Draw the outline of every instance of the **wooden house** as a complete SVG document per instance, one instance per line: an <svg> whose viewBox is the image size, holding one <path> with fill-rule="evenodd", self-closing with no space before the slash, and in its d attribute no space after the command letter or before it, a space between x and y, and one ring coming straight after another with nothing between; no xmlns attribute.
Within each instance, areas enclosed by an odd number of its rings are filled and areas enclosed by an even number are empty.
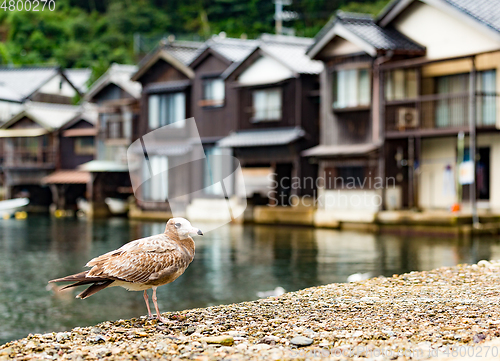
<svg viewBox="0 0 500 361"><path fill-rule="evenodd" d="M31 102L24 104L24 110L5 123L0 128L0 146L2 150L2 168L6 193L6 198L29 197L31 206L46 207L53 203L60 208L76 208L75 199L84 195L90 174L74 170L77 166L94 158L95 114L89 106L78 106Z"/></svg>
<svg viewBox="0 0 500 361"><path fill-rule="evenodd" d="M0 124L6 122L21 111L25 102L29 101L53 103L66 104L73 104L75 99L83 95L86 90L86 83L90 76L90 69L62 69L58 67L41 67L25 66L23 67L0 67Z"/></svg>
<svg viewBox="0 0 500 361"><path fill-rule="evenodd" d="M318 130L317 116L318 86L317 76L323 65L305 56L305 51L313 40L290 37L277 37L267 35L255 40L232 39L221 36L214 36L203 44L191 45L191 53L186 52L186 43L166 43L145 59L132 79L141 82L143 87L140 134L146 134L163 125L170 124L168 108L176 105L168 99L181 96L184 112L171 112L185 118L194 117L197 133L187 130L174 135L177 142L177 151L169 155L167 147L162 150L170 165L175 156L192 164L181 171L179 167L168 175L168 186L169 200L180 200L192 219L207 213L214 213L218 199L235 196L252 197L260 192L260 202L268 203L266 188L269 182L266 175L276 172L280 174L278 180L285 177L291 183L291 177L314 176L314 166L301 158L300 151L317 144ZM238 188L239 180L232 175L226 189L214 186L214 181L229 175L234 168L225 166L231 161L233 155L243 166L243 178L251 179L254 184L243 195ZM143 213L168 207L164 202L165 194L155 193L160 197L156 202L139 200L138 205ZM189 144L194 136L199 137L205 154L204 161L193 161ZM254 104L252 94L259 91L258 104ZM251 144L240 143L243 138L252 139ZM255 143L255 139L266 140L261 144ZM274 103L268 99L277 101L278 106L274 110ZM271 120L266 118L268 114L272 114ZM271 98L266 97L271 89ZM262 78L261 70L267 79ZM299 190L298 195L306 194ZM185 153L179 155L181 148Z"/></svg>
<svg viewBox="0 0 500 361"><path fill-rule="evenodd" d="M127 163L127 150L130 145L138 136L141 90L141 84L130 80L131 75L137 71L137 67L132 65L112 64L108 70L93 84L85 95L84 100L97 105L97 119L95 140L96 144L96 154L95 159L82 165L80 169L90 172L92 186L88 193L89 208L86 213L91 216L100 216L110 214L105 200L111 198L125 201L132 193Z"/></svg>
<svg viewBox="0 0 500 361"><path fill-rule="evenodd" d="M141 105L138 128L139 141L139 150L142 150L141 141L147 150L147 157L142 162L137 172L131 172L132 184L138 185L134 192L138 203L128 214L133 217L140 217L169 218L172 207L168 200L176 199L175 207L185 208L189 202L189 195L192 188L189 179L196 179L191 177L188 164L191 158L192 146L190 140L193 130L185 120L191 117L191 90L194 73L189 64L198 54L202 43L179 41L164 41L153 52L144 58L131 78L131 80L142 84ZM161 144L144 140L146 135L166 125L172 125L171 130ZM163 174L155 177L144 175L150 169L154 170L159 169L163 170ZM178 166L177 172L169 172L168 169Z"/></svg>
<svg viewBox="0 0 500 361"><path fill-rule="evenodd" d="M231 132L217 143L219 147L231 149L234 155L242 164L246 187L246 197L253 197L275 205L291 205L290 197L312 196L315 188L316 166L300 155L302 151L317 144L319 135L318 104L319 87L318 76L323 67L322 62L311 60L306 56L305 51L312 43L312 39L286 36L279 36L264 34L258 40L258 44L245 59L225 72L223 76L232 92L236 94L235 108L231 116L233 120Z"/></svg>
<svg viewBox="0 0 500 361"><path fill-rule="evenodd" d="M319 176L325 181L319 192L323 200L322 210L337 220L354 221L372 221L379 210L405 208L448 209L462 198L475 197L483 208L500 209L500 188L494 187L499 177L493 165L500 161L500 139L498 116L497 76L500 57L500 23L493 15L498 5L496 1L483 1L479 8L473 0L425 1L394 0L375 20L368 15L338 13L320 32L307 52L310 57L324 62L325 68L321 76L321 144L303 153L320 163ZM475 159L475 185L457 185L459 163ZM345 186L348 178L355 179L350 190ZM469 149L475 148L477 156L469 157Z"/></svg>

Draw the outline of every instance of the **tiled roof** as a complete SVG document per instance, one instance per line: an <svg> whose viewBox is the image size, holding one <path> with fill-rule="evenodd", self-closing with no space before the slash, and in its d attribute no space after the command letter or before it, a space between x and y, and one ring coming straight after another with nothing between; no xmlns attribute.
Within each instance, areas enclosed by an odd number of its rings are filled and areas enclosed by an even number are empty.
<svg viewBox="0 0 500 361"><path fill-rule="evenodd" d="M187 64L191 63L194 58L199 54L202 43L198 42L186 41L178 41L176 42L168 43L161 46L161 49L167 52L175 57L183 63L187 65Z"/></svg>
<svg viewBox="0 0 500 361"><path fill-rule="evenodd" d="M161 42L158 46L140 61L137 67L138 70L131 77L132 79L139 80L146 71L160 58L166 53L174 58L182 64L185 69L187 69L188 65L204 50L203 43L191 41L170 41L166 40Z"/></svg>
<svg viewBox="0 0 500 361"><path fill-rule="evenodd" d="M79 69L64 69L63 72L68 79L73 85L81 94L85 94L88 89L87 83L91 75L92 70L87 68L83 68Z"/></svg>
<svg viewBox="0 0 500 361"><path fill-rule="evenodd" d="M56 75L59 70L55 67L21 67L17 68L9 67L0 67L0 98L3 99L8 98L8 100L20 102L32 94L50 79ZM12 90L12 94L7 94Z"/></svg>
<svg viewBox="0 0 500 361"><path fill-rule="evenodd" d="M60 128L70 121L79 116L93 124L96 122L97 114L94 107L87 103L78 106L61 104L34 102L29 101L23 104L23 110L1 126L3 128L7 128L14 122L22 118L23 115L29 116L32 119L48 130L52 131Z"/></svg>
<svg viewBox="0 0 500 361"><path fill-rule="evenodd" d="M135 98L140 98L142 88L141 84L130 79L133 74L137 71L137 67L133 65L125 65L113 63L110 67L99 79L94 82L86 95L86 99L90 99L100 92L106 85L112 83L121 88Z"/></svg>
<svg viewBox="0 0 500 361"><path fill-rule="evenodd" d="M0 67L0 99L19 102L23 101L59 73L58 67ZM89 78L91 73L91 69L65 69L63 72L70 82L78 89L80 93L85 93L86 89L86 83Z"/></svg>
<svg viewBox="0 0 500 361"><path fill-rule="evenodd" d="M252 147L261 146L284 145L291 143L299 139L305 135L305 131L299 127L292 128L288 128L259 130L255 130L235 132L220 140L217 145L221 147Z"/></svg>
<svg viewBox="0 0 500 361"><path fill-rule="evenodd" d="M82 164L77 168L82 171L95 172L128 172L128 165L124 164L118 162L102 160L92 160L92 161Z"/></svg>
<svg viewBox="0 0 500 361"><path fill-rule="evenodd" d="M322 62L313 60L306 55L306 49L313 43L313 38L306 38L291 36L263 34L257 40L252 40L228 39L243 42L249 42L250 46L244 57L235 62L224 72L222 76L226 77L233 73L249 55L259 48L273 58L277 60L295 73L304 74L317 74L321 72L323 68Z"/></svg>
<svg viewBox="0 0 500 361"><path fill-rule="evenodd" d="M375 24L374 20L370 17L361 17L356 15L344 13L339 13L337 17L342 24L350 31L364 40L377 49L386 50L415 50L417 51L425 49L423 47L417 44L393 28L382 28Z"/></svg>
<svg viewBox="0 0 500 361"><path fill-rule="evenodd" d="M239 62L245 58L256 48L259 43L257 40L246 40L242 39L221 37L216 35L206 41L203 47L203 51L207 48L211 48L223 56L227 59L233 62Z"/></svg>
<svg viewBox="0 0 500 361"><path fill-rule="evenodd" d="M374 151L380 148L380 143L364 143L362 144L334 145L319 145L312 148L306 150L302 152L302 156L338 156L361 155L369 153Z"/></svg>
<svg viewBox="0 0 500 361"><path fill-rule="evenodd" d="M260 46L265 52L277 59L296 73L305 74L319 74L323 69L323 63L319 61L310 59L306 54L307 46L298 46L284 43L284 44L277 43L273 44L268 44L266 43Z"/></svg>
<svg viewBox="0 0 500 361"><path fill-rule="evenodd" d="M496 0L444 0L444 1L493 29L500 32L500 2Z"/></svg>
<svg viewBox="0 0 500 361"><path fill-rule="evenodd" d="M308 52L320 41L328 34L335 25L340 24L351 33L360 38L377 50L394 50L417 51L424 51L424 47L414 42L392 27L383 28L376 24L371 16L364 14L355 14L338 11L335 17L332 18L315 37L315 42L309 47Z"/></svg>
<svg viewBox="0 0 500 361"><path fill-rule="evenodd" d="M85 171L73 170L61 170L50 174L42 179L42 183L47 184L86 184L90 182L91 178L90 172Z"/></svg>

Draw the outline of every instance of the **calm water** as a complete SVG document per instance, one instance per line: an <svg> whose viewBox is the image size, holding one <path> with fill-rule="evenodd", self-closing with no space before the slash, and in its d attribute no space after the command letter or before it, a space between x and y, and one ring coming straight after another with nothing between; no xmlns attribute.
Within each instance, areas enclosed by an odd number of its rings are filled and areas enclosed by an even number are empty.
<svg viewBox="0 0 500 361"><path fill-rule="evenodd" d="M429 269L485 259L500 258L500 242L498 237L485 237L472 241L467 241L450 238L406 237L304 228L259 226L226 226L196 239L196 258L185 273L172 284L159 288L158 293L160 310L167 311L257 299L256 292L271 290L279 286L291 291L311 286L337 282L345 282L350 274L370 272L375 276ZM47 287L47 280L81 271L89 259L116 248L131 240L162 232L165 224L128 221L124 218L99 221L51 219L47 217L31 217L26 220L0 220L0 344L36 332L60 331L113 319L127 318L147 314L141 292L129 292L120 288L108 289L82 301L73 297L83 288L59 293ZM203 229L202 223L195 225Z"/></svg>

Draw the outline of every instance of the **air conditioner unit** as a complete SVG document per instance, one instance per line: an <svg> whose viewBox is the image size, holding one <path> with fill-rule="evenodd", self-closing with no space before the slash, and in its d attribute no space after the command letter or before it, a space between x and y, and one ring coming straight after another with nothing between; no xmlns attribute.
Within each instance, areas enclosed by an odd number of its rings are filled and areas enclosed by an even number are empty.
<svg viewBox="0 0 500 361"><path fill-rule="evenodd" d="M418 114L417 109L413 108L401 107L403 108L398 108L398 127L401 129L412 128L416 128L418 125Z"/></svg>

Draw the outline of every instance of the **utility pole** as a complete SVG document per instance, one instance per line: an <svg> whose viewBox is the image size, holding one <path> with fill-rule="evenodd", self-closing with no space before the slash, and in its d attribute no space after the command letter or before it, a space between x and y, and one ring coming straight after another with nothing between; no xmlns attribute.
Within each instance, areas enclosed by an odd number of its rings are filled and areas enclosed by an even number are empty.
<svg viewBox="0 0 500 361"><path fill-rule="evenodd" d="M473 228L479 228L479 220L477 212L476 187L476 74L475 57L471 57L471 68L469 78L469 151L470 161L472 162L473 176L473 181L470 185L470 196Z"/></svg>
<svg viewBox="0 0 500 361"><path fill-rule="evenodd" d="M283 21L287 21L299 18L298 17L298 13L291 11L284 11L282 6L288 6L292 4L292 0L274 0L275 6L275 13L274 17L275 21L275 31L277 35L281 35L285 32L289 34L293 33L293 29L285 28L283 26Z"/></svg>

